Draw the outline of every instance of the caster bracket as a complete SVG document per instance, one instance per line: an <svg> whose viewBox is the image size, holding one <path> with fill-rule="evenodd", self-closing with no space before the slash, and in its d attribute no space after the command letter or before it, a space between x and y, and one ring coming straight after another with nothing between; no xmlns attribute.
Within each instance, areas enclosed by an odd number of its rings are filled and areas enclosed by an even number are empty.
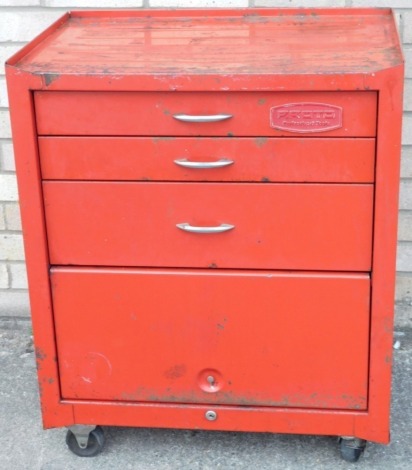
<svg viewBox="0 0 412 470"><path fill-rule="evenodd" d="M86 449L88 444L89 440L90 433L96 429L96 425L84 425L76 424L78 425L73 425L66 428L71 431L73 434L77 442L78 446L82 449Z"/></svg>

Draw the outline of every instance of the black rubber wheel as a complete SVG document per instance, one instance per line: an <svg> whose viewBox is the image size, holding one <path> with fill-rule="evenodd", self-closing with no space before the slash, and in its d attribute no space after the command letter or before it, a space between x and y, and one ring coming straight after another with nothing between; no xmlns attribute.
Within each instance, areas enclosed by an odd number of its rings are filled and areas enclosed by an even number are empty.
<svg viewBox="0 0 412 470"><path fill-rule="evenodd" d="M69 430L67 431L66 440L67 445L72 452L77 455L81 457L91 457L95 456L101 452L104 446L105 442L105 436L103 430L99 425L89 434L88 446L84 449L79 446L75 437L73 433Z"/></svg>
<svg viewBox="0 0 412 470"><path fill-rule="evenodd" d="M362 454L364 450L367 442L359 439L340 439L339 445L340 447L340 451L342 459L348 462L357 462Z"/></svg>

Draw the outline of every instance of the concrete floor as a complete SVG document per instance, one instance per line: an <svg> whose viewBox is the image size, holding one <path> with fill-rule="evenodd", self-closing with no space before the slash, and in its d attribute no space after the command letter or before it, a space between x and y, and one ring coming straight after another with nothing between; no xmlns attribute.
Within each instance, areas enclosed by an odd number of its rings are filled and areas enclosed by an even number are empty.
<svg viewBox="0 0 412 470"><path fill-rule="evenodd" d="M65 429L42 430L37 390L36 374L30 336L30 324L27 320L2 319L0 325L0 469L15 470L127 470L163 470L254 469L258 470L281 469L328 469L339 470L343 469L376 470L383 469L412 470L412 332L408 330L398 331L395 339L400 341L395 353L392 422L392 443L388 446L370 444L357 464L350 464L340 459L336 438L327 437L221 432L208 432L128 428L105 428L107 441L104 451L98 456L88 459L75 456L65 446Z"/></svg>

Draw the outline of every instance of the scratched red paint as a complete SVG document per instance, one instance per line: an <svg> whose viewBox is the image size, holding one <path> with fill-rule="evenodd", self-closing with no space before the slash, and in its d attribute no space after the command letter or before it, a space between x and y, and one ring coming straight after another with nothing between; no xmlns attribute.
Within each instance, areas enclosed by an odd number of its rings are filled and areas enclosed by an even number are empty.
<svg viewBox="0 0 412 470"><path fill-rule="evenodd" d="M9 60L6 67L31 300L35 347L41 352L38 371L44 427L91 424L347 435L387 443L389 439L391 359L403 63L393 14L387 9L338 9L183 10L85 11L68 13ZM164 236L162 222L177 215L192 215L175 221L217 225L227 222L223 216L237 213L238 226L231 232L198 240L197 235L174 231L154 248L148 233ZM176 166L176 158L211 164L222 159L234 159L230 166L199 171ZM173 114L232 115L222 122L185 123L173 119ZM143 195L156 208L144 223L135 210ZM219 249L219 240L236 239L236 246ZM213 422L204 418L211 405L219 417ZM269 247L270 263L266 272L262 252ZM85 267L52 266L73 261ZM109 222L120 214L119 231ZM76 216L89 230L76 229ZM175 213L191 206L191 214ZM69 229L82 240L66 236ZM312 132L294 135L303 128ZM203 213L194 211L198 201ZM102 226L89 222L94 216ZM294 220L307 221L297 227Z"/></svg>

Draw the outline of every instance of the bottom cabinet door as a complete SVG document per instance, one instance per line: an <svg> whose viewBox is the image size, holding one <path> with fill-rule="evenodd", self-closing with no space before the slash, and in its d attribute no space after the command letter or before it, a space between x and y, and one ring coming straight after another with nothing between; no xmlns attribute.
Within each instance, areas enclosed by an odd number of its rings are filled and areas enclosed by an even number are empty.
<svg viewBox="0 0 412 470"><path fill-rule="evenodd" d="M367 409L370 280L367 274L307 273L250 271L97 269L53 268L51 275L62 396L67 399L88 399L154 402L199 403L348 409Z"/></svg>

